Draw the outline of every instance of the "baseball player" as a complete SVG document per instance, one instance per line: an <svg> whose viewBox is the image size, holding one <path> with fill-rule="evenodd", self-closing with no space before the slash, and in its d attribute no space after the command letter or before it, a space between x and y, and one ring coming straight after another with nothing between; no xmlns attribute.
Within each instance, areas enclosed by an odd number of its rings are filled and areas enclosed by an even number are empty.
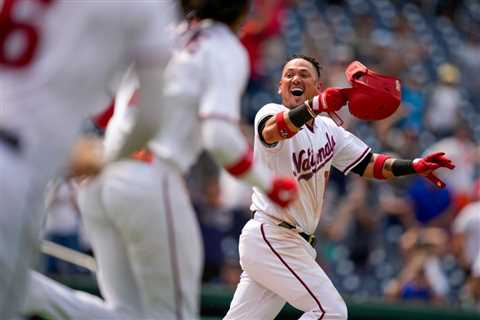
<svg viewBox="0 0 480 320"><path fill-rule="evenodd" d="M442 154L434 154L421 159L407 160L392 159L385 155L373 153L369 147L358 138L335 123L330 117L319 116L320 112L336 112L349 100L368 102L363 90L331 88L321 92L320 70L318 62L313 58L305 56L295 56L284 65L278 91L282 99L282 104L270 103L261 108L255 118L254 158L265 163L272 174L289 175L299 183L299 198L287 208L280 208L254 188L251 207L255 216L246 224L241 233L239 247L240 261L243 271L229 310L224 319L274 319L286 302L305 312L300 319L320 319L324 320L347 319L347 306L326 274L316 262L315 239L313 235L321 216L325 191L332 166L346 174L353 172L367 178L388 179L409 174L427 175L438 184L442 183L431 172L440 167L453 168L453 164ZM382 81L372 82L379 90L383 90ZM379 105L377 101L370 101L372 105ZM356 110L362 109L357 105Z"/></svg>
<svg viewBox="0 0 480 320"><path fill-rule="evenodd" d="M175 20L174 9L170 1L101 1L27 0L6 0L0 2L0 179L0 289L0 313L3 319L12 319L25 297L26 273L38 245L39 230L42 220L43 188L67 157L68 151L81 127L82 120L107 104L109 99L108 88L115 88L119 79L133 61L142 86L142 105L138 120L144 120L142 126L137 125L118 155L128 154L129 150L144 144L157 126L157 97L161 91L161 74L170 55L171 42L168 36L167 25Z"/></svg>
<svg viewBox="0 0 480 320"><path fill-rule="evenodd" d="M130 304L120 305L115 305L103 300L96 296L88 293L74 290L35 271L30 271L25 304L21 310L22 315L28 317L39 313L53 319L60 319L66 316L73 319L128 319L139 318L140 316L131 311ZM76 145L68 163L67 173L72 177L83 179L87 176L92 176L89 172L103 167L99 163L102 154L98 152L97 137L82 137ZM128 105L123 112L119 120L124 120L120 125L127 126L128 130L116 130L116 135L107 134L107 138L116 140L116 147L122 142L117 139L124 140L134 123L137 111L138 97L138 91L133 95L134 99L126 100ZM99 132L104 132L111 119L115 108L115 101L113 100L109 107L91 119L92 123ZM132 83L131 78L131 72L129 72L120 87L117 95L122 98L127 94L132 95L133 90L138 86L138 82ZM131 157L138 158L139 152L135 152ZM74 198L77 200L77 191ZM102 144L100 150L104 149Z"/></svg>
<svg viewBox="0 0 480 320"><path fill-rule="evenodd" d="M199 227L188 196L183 177L202 149L206 148L229 173L237 178L257 187L269 199L280 206L285 206L294 199L296 184L293 179L276 178L252 160L253 152L243 137L237 124L240 114L240 99L246 84L249 69L247 55L235 34L248 10L248 1L230 1L227 8L222 0L210 0L199 3L191 1L196 17L193 21L180 27L181 36L179 48L166 68L162 120L157 136L148 146L154 156L152 162L125 160L108 165L99 178L88 184L79 196L79 204L97 261L99 286L108 306L114 311L109 318L115 319L118 313L132 319L197 319L199 310L198 300L203 262L202 242ZM126 106L135 103L135 80L130 78L117 94L114 115L106 131L105 146L107 155L116 153L124 132L128 132L133 109ZM50 286L52 290L43 290L43 304L62 309L62 313L77 319L83 315L81 307L90 308L95 302L89 298L88 304L74 296L78 293L54 286L52 281L36 275L35 283L44 288ZM105 314L102 310L98 310L97 319Z"/></svg>

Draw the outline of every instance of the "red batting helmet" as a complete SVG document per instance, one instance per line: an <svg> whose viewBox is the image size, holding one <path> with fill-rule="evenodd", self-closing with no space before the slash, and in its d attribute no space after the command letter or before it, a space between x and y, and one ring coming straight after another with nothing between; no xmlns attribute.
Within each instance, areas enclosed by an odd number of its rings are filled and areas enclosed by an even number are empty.
<svg viewBox="0 0 480 320"><path fill-rule="evenodd" d="M364 120L379 120L384 119L393 114L398 108L401 100L400 85L399 79L393 77L381 75L372 71L358 61L354 61L346 69L345 74L352 87L350 90L348 102L349 111L355 116Z"/></svg>

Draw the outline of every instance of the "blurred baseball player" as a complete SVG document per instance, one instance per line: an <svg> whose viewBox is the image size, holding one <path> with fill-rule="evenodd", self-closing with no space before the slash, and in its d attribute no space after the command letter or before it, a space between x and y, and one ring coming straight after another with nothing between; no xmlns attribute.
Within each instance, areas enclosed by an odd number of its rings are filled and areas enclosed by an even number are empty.
<svg viewBox="0 0 480 320"><path fill-rule="evenodd" d="M425 174L438 185L443 184L431 172L440 167L453 168L453 164L442 154L434 154L421 159L409 160L392 159L385 155L373 153L367 145L327 117L319 116L321 112L335 112L349 101L349 108L357 111L363 108L375 111L376 107L390 108L396 106L388 105L389 97L385 96L385 101L369 100L370 96L378 98L376 90L382 95L383 84L389 84L377 76L370 82L375 85L366 91L362 88L350 88L346 89L330 88L322 92L319 65L315 59L307 56L296 56L287 62L283 69L278 91L282 98L282 104L267 104L258 111L255 122L254 158L265 163L273 174L289 175L297 180L299 187L299 198L287 208L278 208L255 187L251 207L255 216L245 226L240 237L239 252L243 273L225 319L274 319L286 302L305 312L300 319L320 319L324 320L347 319L347 306L328 277L315 260L316 254L314 247L315 238L313 234L321 216L325 191L332 166L346 174L353 172L367 178L387 179L410 174ZM362 74L355 76L359 78L364 74L374 75L365 68L360 68Z"/></svg>
<svg viewBox="0 0 480 320"><path fill-rule="evenodd" d="M110 318L120 313L134 319L197 319L199 311L198 301L203 263L202 241L198 224L188 196L183 177L202 149L206 148L220 164L233 176L255 186L277 205L285 206L295 197L296 183L292 178L275 178L252 160L253 153L237 125L240 115L240 99L246 84L249 69L246 51L235 35L248 11L249 2L241 0L230 1L227 7L222 0L192 1L186 5L194 9L195 19L181 27L180 47L166 68L162 121L159 132L149 146L154 161L123 160L107 166L100 176L85 187L79 197L79 204L97 261L99 285L107 306L116 312ZM124 133L128 132L133 109L126 106L135 103L135 82L132 78L117 95L115 113L106 131L105 146L107 155L115 154ZM90 311L95 300L79 301L77 292L69 291L38 275L34 275L36 283L44 288L51 287L42 295L37 295L50 310L59 309L68 317L77 318L82 316L82 304ZM99 310L97 318L104 315L103 310Z"/></svg>
<svg viewBox="0 0 480 320"><path fill-rule="evenodd" d="M134 62L142 87L142 105L138 120L143 120L142 126L137 126L123 148L119 151L119 156L144 143L157 127L157 112L159 89L162 71L170 55L170 42L166 27L174 18L172 4L168 1L108 1L6 0L0 2L0 239L0 313L3 319L12 319L25 297L26 272L38 246L39 228L43 219L40 213L43 200L43 189L46 183L62 165L81 126L82 120L108 103L109 97L108 88L114 88L129 65Z"/></svg>

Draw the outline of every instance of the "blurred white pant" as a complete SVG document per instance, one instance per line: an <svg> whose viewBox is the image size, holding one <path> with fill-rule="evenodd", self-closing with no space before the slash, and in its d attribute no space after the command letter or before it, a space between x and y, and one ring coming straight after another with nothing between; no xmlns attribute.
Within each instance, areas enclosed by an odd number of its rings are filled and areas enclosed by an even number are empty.
<svg viewBox="0 0 480 320"><path fill-rule="evenodd" d="M31 265L39 247L40 232L44 216L43 203L44 187L47 181L46 175L37 173L38 168L30 166L26 158L21 154L14 152L0 142L0 314L3 319L13 319L23 303L27 284L27 272Z"/></svg>
<svg viewBox="0 0 480 320"><path fill-rule="evenodd" d="M138 319L197 319L199 311L199 293L203 263L203 248L199 227L182 177L175 167L160 161L150 164L134 160L127 160L110 165L98 180L93 181L80 192L79 203L87 233L91 241L98 265L98 281L103 297L115 310L125 306Z"/></svg>
<svg viewBox="0 0 480 320"><path fill-rule="evenodd" d="M297 232L276 225L268 221L258 221L257 214L254 220L250 220L242 230L239 247L240 255L240 261L243 271L241 278L225 319L234 320L263 320L274 319L286 302L305 312L300 319L347 320L347 307L342 298L328 277L315 260L316 252Z"/></svg>
<svg viewBox="0 0 480 320"><path fill-rule="evenodd" d="M16 151L0 140L0 316L2 320L16 318L17 313L25 301L28 271L38 251L41 228L45 217L44 202L44 194L46 185L51 178L56 175L68 156L70 148L76 139L81 118L67 117L60 111L54 108L43 108L38 103L38 96L25 104L32 107L20 108L13 118L1 108L7 104L12 104L12 101L0 101L0 127L6 128L19 135L20 149ZM62 112L71 113L70 109L66 109ZM27 94L27 100L32 98Z"/></svg>

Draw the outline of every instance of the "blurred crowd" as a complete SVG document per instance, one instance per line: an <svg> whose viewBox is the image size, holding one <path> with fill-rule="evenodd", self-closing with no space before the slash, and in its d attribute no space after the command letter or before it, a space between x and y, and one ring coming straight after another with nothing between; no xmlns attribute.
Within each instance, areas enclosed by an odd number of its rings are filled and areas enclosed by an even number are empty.
<svg viewBox="0 0 480 320"><path fill-rule="evenodd" d="M279 101L277 86L284 60L291 54L302 53L316 57L323 64L322 75L325 86L348 86L344 74L345 67L355 59L376 71L402 79L402 103L398 111L389 119L369 123L353 118L345 107L341 114L347 128L370 145L374 151L410 158L422 153L443 150L456 165L456 170L440 173L447 184L447 189L437 189L422 178L404 178L392 183L367 181L354 175L346 177L336 171L331 177L323 213L317 233L318 261L341 293L356 300L377 298L392 301L403 300L460 306L480 309L480 275L472 272L475 257L480 255L480 186L478 182L480 153L480 97L475 95L480 89L480 2L473 0L399 1L387 0L259 0L254 2L251 17L243 28L242 41L248 51L251 61L251 77L243 102L244 134L252 137L252 124L256 111L266 103ZM250 188L240 184L221 171L205 153L189 174L188 183L203 235L205 252L204 282L236 286L241 271L238 262L238 237L243 226L250 217ZM50 185L48 207L47 238L80 251L90 252L88 241L81 228L81 214L75 204L75 184L61 180ZM49 257L45 259L45 272L67 274L86 271Z"/></svg>

